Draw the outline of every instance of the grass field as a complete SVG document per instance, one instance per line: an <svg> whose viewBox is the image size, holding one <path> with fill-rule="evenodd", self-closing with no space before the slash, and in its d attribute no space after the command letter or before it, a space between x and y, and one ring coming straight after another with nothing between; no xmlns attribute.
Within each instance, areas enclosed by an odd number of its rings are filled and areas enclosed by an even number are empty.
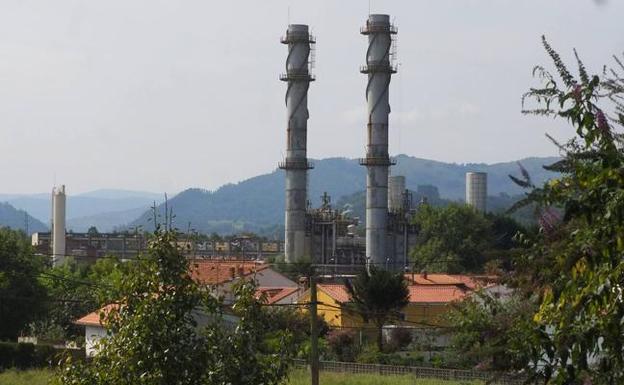
<svg viewBox="0 0 624 385"><path fill-rule="evenodd" d="M320 385L480 385L484 383L480 382L465 382L447 381L435 379L416 379L412 376L408 375L393 376L370 374L355 374L327 372L320 372ZM286 385L309 385L310 381L309 372L302 370L293 370Z"/></svg>
<svg viewBox="0 0 624 385"><path fill-rule="evenodd" d="M47 385L49 380L52 375L52 371L43 369L37 370L31 370L20 371L14 370L8 370L0 373L0 385Z"/></svg>
<svg viewBox="0 0 624 385"><path fill-rule="evenodd" d="M417 380L410 376L385 376L370 374L351 374L343 373L321 372L320 379L320 385L478 385L482 383L478 382L470 382L472 383L427 379L423 379ZM52 372L48 370L32 370L22 371L8 370L0 374L0 385L47 385L49 380L52 376ZM286 385L308 385L310 382L309 372L302 370L293 370Z"/></svg>

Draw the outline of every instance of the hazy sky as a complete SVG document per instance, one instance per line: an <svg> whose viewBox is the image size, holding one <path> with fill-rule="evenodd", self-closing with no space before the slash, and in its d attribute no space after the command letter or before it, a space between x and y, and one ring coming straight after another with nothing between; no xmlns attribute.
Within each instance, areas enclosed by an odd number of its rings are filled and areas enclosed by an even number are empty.
<svg viewBox="0 0 624 385"><path fill-rule="evenodd" d="M310 87L309 156L315 158L336 156L359 157L365 153L365 77L357 71L364 62L366 39L358 33L369 11L369 1L335 0L320 1L88 0L1 0L0 9L0 192L48 192L54 182L67 184L70 194L101 188L119 188L174 192L190 187L212 188L273 170L284 154L285 130L284 84L278 80L288 50L278 42L289 22L310 24L317 39L316 81ZM598 72L613 54L624 51L624 1L560 0L453 0L391 1L373 0L371 12L392 14L398 27L398 60L401 66L391 85L391 154L404 153L415 156L453 162L501 162L529 156L555 155L553 146L544 139L544 131L566 139L572 132L559 122L520 115L520 95L538 81L530 76L534 64L549 64L539 40L544 33L564 58L570 60L575 46L592 71Z"/></svg>

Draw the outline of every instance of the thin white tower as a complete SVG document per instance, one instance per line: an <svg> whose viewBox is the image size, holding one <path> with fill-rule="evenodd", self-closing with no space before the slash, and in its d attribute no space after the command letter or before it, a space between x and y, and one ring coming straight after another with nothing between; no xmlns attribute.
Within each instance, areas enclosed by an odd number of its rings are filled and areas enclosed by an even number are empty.
<svg viewBox="0 0 624 385"><path fill-rule="evenodd" d="M487 208L486 206L487 192L487 173L483 172L468 172L466 175L466 204L471 205L477 212L485 213Z"/></svg>
<svg viewBox="0 0 624 385"><path fill-rule="evenodd" d="M395 269L395 262L393 256L389 255L387 251L388 184L389 168L393 163L389 158L388 149L388 116L390 112L389 98L388 94L391 75L396 72L396 68L391 62L393 43L392 35L397 33L395 26L391 24L389 15L377 14L371 14L361 32L368 37L368 47L366 55L366 65L361 68L361 72L368 75L368 81L366 89L367 111L367 137L366 158L360 159L360 164L365 165L367 169L366 220L366 250L367 264L373 264L380 268Z"/></svg>
<svg viewBox="0 0 624 385"><path fill-rule="evenodd" d="M308 170L313 168L307 159L307 122L309 115L307 104L307 95L310 82L314 80L314 76L310 72L311 63L310 54L315 41L314 37L310 34L308 26L300 24L290 24L287 29L286 36L282 37L281 42L288 45L288 55L286 61L286 73L281 75L279 79L288 83L285 99L287 110L287 126L286 157L283 161L279 163L279 168L285 170L286 177L285 225L285 262L294 262L304 257L305 247L307 196L307 178Z"/></svg>
<svg viewBox="0 0 624 385"><path fill-rule="evenodd" d="M64 261L66 253L66 233L65 229L66 223L66 204L65 185L63 185L59 188L54 188L52 192L52 260L53 266L61 265Z"/></svg>

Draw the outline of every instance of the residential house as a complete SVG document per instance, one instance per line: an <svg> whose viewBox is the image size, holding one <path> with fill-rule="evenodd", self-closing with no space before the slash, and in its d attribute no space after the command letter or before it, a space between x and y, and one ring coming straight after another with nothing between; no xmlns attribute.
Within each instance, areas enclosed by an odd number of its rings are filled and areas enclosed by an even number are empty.
<svg viewBox="0 0 624 385"><path fill-rule="evenodd" d="M269 265L259 262L250 261L192 260L190 268L192 277L210 290L216 295L223 296L226 302L233 300L232 287L239 279L248 280L253 280L258 284L257 297L262 299L268 304L291 304L296 302L300 293L299 285L273 269ZM85 349L88 357L94 356L97 352L97 342L106 335L105 327L101 323L100 314L105 314L116 305L108 305L103 308L88 314L74 322L78 325L85 326ZM199 325L205 324L208 319L205 314L199 313L195 315ZM236 318L230 315L226 315L225 320L230 323L236 323Z"/></svg>
<svg viewBox="0 0 624 385"><path fill-rule="evenodd" d="M444 321L441 316L448 310L451 303L462 299L468 294L469 290L461 285L421 285L409 284L409 304L400 312L400 316L393 323L406 326L438 327L443 325ZM365 324L362 317L355 308L345 285L341 284L317 284L318 313L329 325L335 327L360 328L371 327ZM310 302L309 289L299 299L300 303Z"/></svg>

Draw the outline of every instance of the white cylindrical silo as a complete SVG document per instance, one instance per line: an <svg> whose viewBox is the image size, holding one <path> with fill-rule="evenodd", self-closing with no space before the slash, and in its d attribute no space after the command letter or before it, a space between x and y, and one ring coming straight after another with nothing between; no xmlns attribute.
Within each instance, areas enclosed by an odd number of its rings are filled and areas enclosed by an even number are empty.
<svg viewBox="0 0 624 385"><path fill-rule="evenodd" d="M367 138L366 157L359 162L367 167L366 222L366 255L368 265L373 264L380 268L394 268L394 257L389 255L386 247L388 207L388 185L389 167L392 163L388 153L388 116L390 112L389 98L388 94L391 75L397 71L391 62L392 46L392 35L397 32L395 27L391 24L389 15L377 14L371 14L361 32L368 37L368 47L366 55L366 65L361 68L361 72L367 74L368 80L366 89L367 111Z"/></svg>
<svg viewBox="0 0 624 385"><path fill-rule="evenodd" d="M52 262L54 266L62 264L65 258L66 252L66 203L65 186L63 185L59 188L54 187L52 195Z"/></svg>
<svg viewBox="0 0 624 385"><path fill-rule="evenodd" d="M487 173L483 172L468 172L466 175L466 204L467 204L475 208L478 212L484 213L487 209L486 205L487 193Z"/></svg>
<svg viewBox="0 0 624 385"><path fill-rule="evenodd" d="M285 98L287 111L287 132L286 157L284 161L280 162L279 167L285 170L286 181L285 222L285 261L290 262L296 261L304 257L305 249L305 244L307 192L307 173L311 166L307 159L307 122L309 115L307 105L307 95L309 84L314 78L310 71L310 59L311 47L315 42L307 25L297 24L291 24L281 42L288 45L288 55L286 61L286 73L279 77L288 84Z"/></svg>
<svg viewBox="0 0 624 385"><path fill-rule="evenodd" d="M403 207L403 197L406 187L405 176L390 176L388 180L388 208L390 212L395 212L400 211Z"/></svg>

